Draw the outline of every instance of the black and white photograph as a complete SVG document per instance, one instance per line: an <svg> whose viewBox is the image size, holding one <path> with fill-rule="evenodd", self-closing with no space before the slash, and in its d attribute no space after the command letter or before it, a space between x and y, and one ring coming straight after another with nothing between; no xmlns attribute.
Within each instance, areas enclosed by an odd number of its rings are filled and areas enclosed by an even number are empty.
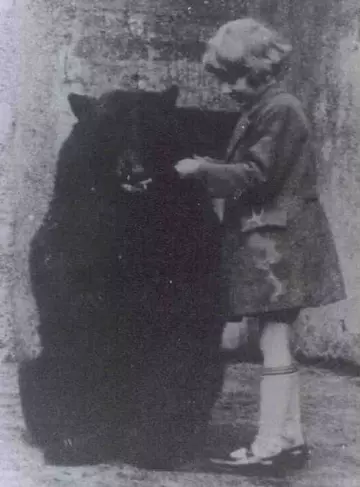
<svg viewBox="0 0 360 487"><path fill-rule="evenodd" d="M360 7L355 0L0 0L0 487L355 487L360 485Z"/></svg>

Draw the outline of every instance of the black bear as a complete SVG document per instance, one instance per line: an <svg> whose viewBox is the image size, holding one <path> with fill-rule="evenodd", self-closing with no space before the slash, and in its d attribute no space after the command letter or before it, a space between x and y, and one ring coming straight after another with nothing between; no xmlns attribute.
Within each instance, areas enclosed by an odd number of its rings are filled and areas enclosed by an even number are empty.
<svg viewBox="0 0 360 487"><path fill-rule="evenodd" d="M176 161L193 153L190 134L176 116L177 87L173 87L161 93L112 91L98 98L69 94L69 102L77 122L59 154L53 199L43 223L31 243L30 264L32 287L39 311L42 352L38 358L20 365L19 380L24 418L34 440L43 447L48 461L72 463L100 461L114 454L146 466L168 466L192 457L201 443L213 404L222 386L223 370L219 347L222 328L221 301L221 285L219 273L221 229L208 195L200 183L179 180L173 168Z"/></svg>

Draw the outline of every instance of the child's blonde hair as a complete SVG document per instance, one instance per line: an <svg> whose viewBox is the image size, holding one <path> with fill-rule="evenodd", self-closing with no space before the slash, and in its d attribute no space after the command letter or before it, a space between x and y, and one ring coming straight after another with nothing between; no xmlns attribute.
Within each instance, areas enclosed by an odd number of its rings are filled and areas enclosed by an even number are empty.
<svg viewBox="0 0 360 487"><path fill-rule="evenodd" d="M261 80L270 76L276 76L281 70L287 58L292 50L292 46L281 37L277 32L261 23L251 18L243 18L224 24L208 42L206 51L203 57L203 63L206 69L213 71L230 71L234 74L238 71L243 73L244 67L252 77Z"/></svg>

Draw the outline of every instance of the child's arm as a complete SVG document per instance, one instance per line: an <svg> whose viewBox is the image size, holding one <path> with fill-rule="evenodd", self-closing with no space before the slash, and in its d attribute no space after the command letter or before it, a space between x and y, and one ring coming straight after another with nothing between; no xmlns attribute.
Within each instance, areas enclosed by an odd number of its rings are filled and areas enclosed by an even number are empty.
<svg viewBox="0 0 360 487"><path fill-rule="evenodd" d="M299 152L307 137L308 131L305 121L293 106L283 104L269 107L258 121L258 125L255 129L258 135L256 142L248 149L246 154L237 160L236 153L232 162L228 164L213 159L203 158L186 159L178 163L176 168L183 177L194 176L204 181L211 195L216 198L237 197L249 190L261 190L267 185L272 185L286 176L286 172L293 161L296 161Z"/></svg>

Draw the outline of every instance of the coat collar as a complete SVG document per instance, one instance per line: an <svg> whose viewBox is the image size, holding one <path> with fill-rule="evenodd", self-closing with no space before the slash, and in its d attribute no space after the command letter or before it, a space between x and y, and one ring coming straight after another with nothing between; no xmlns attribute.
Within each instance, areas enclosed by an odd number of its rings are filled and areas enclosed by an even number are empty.
<svg viewBox="0 0 360 487"><path fill-rule="evenodd" d="M272 100L276 96L280 94L286 93L286 89L282 83L275 83L268 86L263 92L253 105L247 111L247 115L250 120L265 106L269 103L269 100Z"/></svg>
<svg viewBox="0 0 360 487"><path fill-rule="evenodd" d="M260 96L256 102L246 109L242 113L236 125L231 138L227 151L226 157L226 161L229 161L232 157L237 147L238 143L244 135L255 116L263 107L267 105L269 101L279 94L286 92L284 88L281 84L275 83L277 84L271 84Z"/></svg>

